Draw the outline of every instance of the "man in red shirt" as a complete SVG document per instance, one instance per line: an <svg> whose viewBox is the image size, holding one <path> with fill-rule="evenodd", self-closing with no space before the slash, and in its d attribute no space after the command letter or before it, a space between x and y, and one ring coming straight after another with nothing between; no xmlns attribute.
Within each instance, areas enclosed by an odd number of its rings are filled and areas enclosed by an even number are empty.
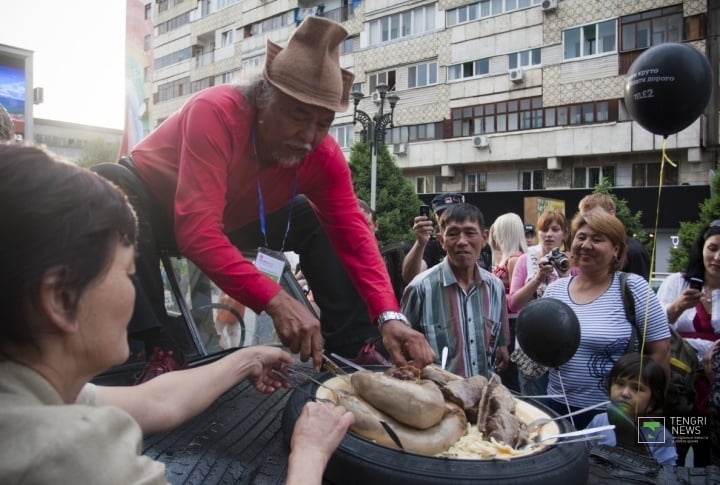
<svg viewBox="0 0 720 485"><path fill-rule="evenodd" d="M324 347L351 358L368 338L380 332L387 351L395 362L402 365L408 357L420 366L433 362L434 354L422 335L409 327L402 316L375 240L359 208L345 157L333 137L327 135L336 111L346 111L354 75L339 66L339 46L348 33L341 25L315 15L302 22L284 49L268 40L264 74L247 86L220 85L198 92L132 150L132 161L125 162L148 188L156 202L153 217L172 221L178 249L231 297L258 312L264 310L272 317L278 337L304 360L311 358L319 369ZM319 319L240 253L260 247L296 252L321 312L322 328ZM139 263L138 278L144 286L152 285L150 302L159 313L156 254L143 254L141 241L141 258L147 258L149 275L140 274L146 266Z"/></svg>

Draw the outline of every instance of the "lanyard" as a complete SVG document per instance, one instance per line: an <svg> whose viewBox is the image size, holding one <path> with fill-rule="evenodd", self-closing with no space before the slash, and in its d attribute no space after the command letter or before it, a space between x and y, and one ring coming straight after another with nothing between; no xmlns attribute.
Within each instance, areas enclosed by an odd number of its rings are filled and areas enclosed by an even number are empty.
<svg viewBox="0 0 720 485"><path fill-rule="evenodd" d="M257 167L257 175L256 180L258 203L260 229L264 239L264 247L269 248L267 237L264 203L263 194L260 179L260 165L259 158L257 153L256 144L255 128L253 128L252 138L253 144L253 153ZM291 224L291 216L295 198L297 194L298 181L299 165L295 168L295 174L289 208L287 221L284 235L283 236L280 252L284 251L285 244L288 236Z"/></svg>

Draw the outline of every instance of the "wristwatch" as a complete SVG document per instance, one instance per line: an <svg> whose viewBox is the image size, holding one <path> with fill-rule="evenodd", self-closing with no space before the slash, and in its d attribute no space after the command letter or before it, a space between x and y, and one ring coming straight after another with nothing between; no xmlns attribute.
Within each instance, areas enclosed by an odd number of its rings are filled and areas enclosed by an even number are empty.
<svg viewBox="0 0 720 485"><path fill-rule="evenodd" d="M410 324L406 317L402 313L395 311L384 311L378 316L377 321L377 326L380 330L386 322L393 320L399 320L403 322L407 325L411 325Z"/></svg>

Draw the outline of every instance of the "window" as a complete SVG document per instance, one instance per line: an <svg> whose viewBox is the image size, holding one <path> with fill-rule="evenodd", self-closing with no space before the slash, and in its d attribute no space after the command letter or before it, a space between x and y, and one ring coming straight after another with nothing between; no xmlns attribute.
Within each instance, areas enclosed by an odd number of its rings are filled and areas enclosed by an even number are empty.
<svg viewBox="0 0 720 485"><path fill-rule="evenodd" d="M154 99L155 102L160 102L180 97L190 93L190 78L188 77L179 80L160 85Z"/></svg>
<svg viewBox="0 0 720 485"><path fill-rule="evenodd" d="M412 125L408 125L396 126L386 130L385 144L406 143L413 141L421 141L438 139L442 139L442 122L430 123Z"/></svg>
<svg viewBox="0 0 720 485"><path fill-rule="evenodd" d="M620 19L621 51L626 51L645 48L665 42L680 42L683 38L683 5L677 5L626 16Z"/></svg>
<svg viewBox="0 0 720 485"><path fill-rule="evenodd" d="M544 170L534 170L530 171L525 171L521 172L521 190L540 190L545 188L544 181Z"/></svg>
<svg viewBox="0 0 720 485"><path fill-rule="evenodd" d="M420 177L416 177L415 179L415 183L416 193L420 194L423 193L428 193L429 191L430 184L428 178L429 177L422 176Z"/></svg>
<svg viewBox="0 0 720 485"><path fill-rule="evenodd" d="M636 187L651 186L658 186L660 181L660 175L661 163L640 163L638 164L633 164L632 173L632 186ZM663 174L663 185L678 185L678 168L666 163Z"/></svg>
<svg viewBox="0 0 720 485"><path fill-rule="evenodd" d="M167 11L169 6L168 3L169 3L168 0L158 0L158 11L160 12Z"/></svg>
<svg viewBox="0 0 720 485"><path fill-rule="evenodd" d="M451 113L452 121L452 136L456 137L532 129L543 127L544 115L541 96L516 100L453 109Z"/></svg>
<svg viewBox="0 0 720 485"><path fill-rule="evenodd" d="M341 125L332 126L329 131L330 135L332 135L338 143L340 147L344 149L349 147L353 144L354 140L354 130L352 124L343 124Z"/></svg>
<svg viewBox="0 0 720 485"><path fill-rule="evenodd" d="M232 30L225 31L221 33L221 47L225 47L230 46L233 42L233 30L231 29Z"/></svg>
<svg viewBox="0 0 720 485"><path fill-rule="evenodd" d="M178 63L191 58L192 52L192 47L188 47L183 49L179 50L158 58L154 62L154 68L159 69L173 64Z"/></svg>
<svg viewBox="0 0 720 485"><path fill-rule="evenodd" d="M563 51L565 60L590 56L616 51L616 20L610 20L600 23L587 25L563 31Z"/></svg>
<svg viewBox="0 0 720 485"><path fill-rule="evenodd" d="M509 54L508 58L509 60L509 68L514 69L520 67L540 66L541 62L541 52L540 48L536 48L520 52Z"/></svg>
<svg viewBox="0 0 720 485"><path fill-rule="evenodd" d="M437 62L429 62L431 63L420 64L416 66L412 66L408 68L408 88L420 87L435 84L437 84Z"/></svg>
<svg viewBox="0 0 720 485"><path fill-rule="evenodd" d="M356 37L347 37L340 45L340 55L351 53L353 52L353 42L355 38Z"/></svg>
<svg viewBox="0 0 720 485"><path fill-rule="evenodd" d="M263 55L255 56L255 57L243 60L241 65L241 69L245 70L246 69L256 69L260 67L264 57Z"/></svg>
<svg viewBox="0 0 720 485"><path fill-rule="evenodd" d="M484 75L489 73L489 58L466 62L449 66L447 71L448 81L450 81Z"/></svg>
<svg viewBox="0 0 720 485"><path fill-rule="evenodd" d="M396 85L396 73L394 70L369 75L369 83L370 93L373 93L375 91L378 84L386 84L389 91L394 89Z"/></svg>
<svg viewBox="0 0 720 485"><path fill-rule="evenodd" d="M611 186L615 185L615 166L601 166L599 167L575 167L573 175L573 188L593 188L600 183L603 178L607 178Z"/></svg>
<svg viewBox="0 0 720 485"><path fill-rule="evenodd" d="M487 172L479 172L475 173L467 174L466 179L466 192L479 192L487 190Z"/></svg>
<svg viewBox="0 0 720 485"><path fill-rule="evenodd" d="M394 40L429 31L435 29L435 6L432 4L377 19L370 22L370 35L369 44L373 45Z"/></svg>
<svg viewBox="0 0 720 485"><path fill-rule="evenodd" d="M152 16L152 5L151 3L144 5L144 19L150 19Z"/></svg>
<svg viewBox="0 0 720 485"><path fill-rule="evenodd" d="M482 0L482 1L447 10L446 15L446 24L448 27L476 20L481 17L486 17L492 15L497 15L519 9L526 8L532 5L538 5L542 3L542 0Z"/></svg>
<svg viewBox="0 0 720 485"><path fill-rule="evenodd" d="M235 71L232 71L228 72L222 73L221 78L221 84L230 84L234 82L234 77Z"/></svg>

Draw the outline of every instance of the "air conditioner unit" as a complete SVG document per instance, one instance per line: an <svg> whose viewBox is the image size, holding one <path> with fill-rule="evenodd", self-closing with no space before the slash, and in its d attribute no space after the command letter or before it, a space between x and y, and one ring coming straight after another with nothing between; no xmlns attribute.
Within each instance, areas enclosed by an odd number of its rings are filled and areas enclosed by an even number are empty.
<svg viewBox="0 0 720 485"><path fill-rule="evenodd" d="M397 143L393 145L393 153L396 154L405 154L406 152L406 144L404 143Z"/></svg>
<svg viewBox="0 0 720 485"><path fill-rule="evenodd" d="M543 0L541 6L542 11L547 12L556 10L558 6L558 0Z"/></svg>
<svg viewBox="0 0 720 485"><path fill-rule="evenodd" d="M486 136L482 135L473 138L473 146L477 148L485 148L489 146L489 142Z"/></svg>
<svg viewBox="0 0 720 485"><path fill-rule="evenodd" d="M379 105L381 102L381 95L378 91L374 91L372 94L372 100L375 104Z"/></svg>
<svg viewBox="0 0 720 485"><path fill-rule="evenodd" d="M524 73L522 68L516 68L514 69L510 69L508 72L509 77L511 81L515 83L519 83L523 81Z"/></svg>

